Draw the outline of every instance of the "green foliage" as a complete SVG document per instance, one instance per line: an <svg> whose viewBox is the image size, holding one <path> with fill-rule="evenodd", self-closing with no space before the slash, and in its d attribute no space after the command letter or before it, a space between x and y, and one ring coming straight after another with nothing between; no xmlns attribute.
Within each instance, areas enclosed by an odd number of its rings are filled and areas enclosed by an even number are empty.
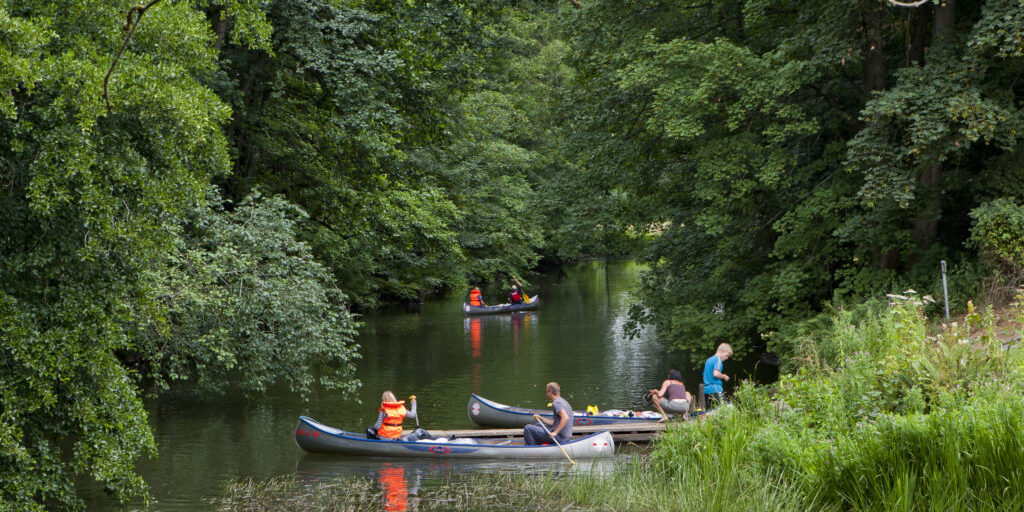
<svg viewBox="0 0 1024 512"><path fill-rule="evenodd" d="M770 393L767 388L745 385L738 390L733 404L699 422L684 424L664 435L652 455L653 467L662 478L687 478L724 485L726 497L737 478L769 478L798 489L807 510L1005 510L1019 508L1024 502L1021 490L1024 435L1019 419L1024 410L1024 373L1020 346L1005 349L995 336L991 311L981 313L971 310L963 323L944 326L935 333L928 332L921 301L895 295L891 306L836 311L829 330L804 340L805 360L799 371L785 375Z"/></svg>
<svg viewBox="0 0 1024 512"><path fill-rule="evenodd" d="M202 206L212 177L225 175L231 167L227 141L221 130L232 110L201 82L216 70L216 54L203 3L158 3L146 13L115 69L109 68L122 39L123 3L51 3L28 0L0 4L0 273L0 509L81 508L75 485L89 480L120 500L145 495L146 487L134 468L137 459L157 453L139 395L140 379L150 375L165 379L189 377L222 388L222 379L244 375L239 386L254 392L282 379L301 392L309 389L316 364L329 363L326 383L351 390L354 321L344 307L344 298L295 236L293 210L278 199L242 203L232 214ZM269 28L259 7L245 1L220 5L233 20L238 39L256 47L265 46ZM101 94L109 70L111 112Z"/></svg>
<svg viewBox="0 0 1024 512"><path fill-rule="evenodd" d="M1015 274L1024 269L1024 208L1011 198L999 198L982 204L970 212L974 221L970 241L981 253L991 263Z"/></svg>
<svg viewBox="0 0 1024 512"><path fill-rule="evenodd" d="M940 258L963 270L972 266L972 254L964 250L970 210L989 198L1013 194L1020 186L1021 89L1020 12L1019 2L959 2L948 30L938 19L940 8L928 3L918 9L898 9L879 2L828 2L809 4L741 0L692 5L656 0L627 3L597 0L565 17L572 72L564 107L572 112L569 148L580 157L564 173L584 185L565 210L588 204L613 212L614 222L594 219L583 240L601 233L598 224L651 239L641 254L650 267L634 319L653 322L676 349L703 353L719 342L731 342L741 355L762 335L814 316L826 300L838 304L908 287L935 293ZM585 225L579 218L569 218L569 226Z"/></svg>
<svg viewBox="0 0 1024 512"><path fill-rule="evenodd" d="M226 211L217 196L210 197L210 206L195 207L182 230L184 235L146 279L155 286L150 293L159 308L160 316L137 315L142 320L133 327L134 353L145 362L147 374L163 385L172 380L194 380L201 390L219 391L236 386L249 394L261 392L278 382L287 382L292 391L308 394L316 374L320 374L320 384L350 393L358 386L354 378L357 346L352 342L357 325L346 306L345 295L335 287L328 271L314 259L307 244L297 240L296 224L305 214L279 197L263 198L257 194Z"/></svg>
<svg viewBox="0 0 1024 512"><path fill-rule="evenodd" d="M225 184L236 200L254 187L285 196L310 214L302 233L356 305L373 306L381 300L410 300L444 287L460 287L468 280L491 279L525 271L536 262L535 248L541 245L536 218L530 207L533 191L522 178L537 158L502 139L498 133L514 131L521 118L504 115L502 97L490 93L485 81L473 81L474 75L508 60L497 3L485 1L454 4L450 2L298 2L283 0L270 4L268 16L274 27L274 55L231 46L225 48L224 75L215 81L223 96L234 98L238 114L230 135L239 155L239 169Z"/></svg>

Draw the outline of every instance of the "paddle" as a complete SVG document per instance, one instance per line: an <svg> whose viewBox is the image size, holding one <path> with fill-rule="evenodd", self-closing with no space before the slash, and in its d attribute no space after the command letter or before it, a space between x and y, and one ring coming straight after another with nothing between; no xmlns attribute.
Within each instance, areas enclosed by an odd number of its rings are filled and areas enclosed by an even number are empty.
<svg viewBox="0 0 1024 512"><path fill-rule="evenodd" d="M538 416L536 419L538 423L561 450L570 462L575 465L575 461L571 458L564 448L541 420Z"/></svg>
<svg viewBox="0 0 1024 512"><path fill-rule="evenodd" d="M415 419L417 427L418 429L420 425L419 420L419 412L417 409L417 413L414 419ZM416 398L416 396L411 394L409 398L410 402L414 402Z"/></svg>

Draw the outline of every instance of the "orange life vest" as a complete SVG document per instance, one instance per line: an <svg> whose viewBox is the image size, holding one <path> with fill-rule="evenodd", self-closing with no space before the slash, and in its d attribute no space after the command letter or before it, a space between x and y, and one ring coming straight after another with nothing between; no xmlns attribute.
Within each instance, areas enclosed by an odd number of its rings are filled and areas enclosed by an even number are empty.
<svg viewBox="0 0 1024 512"><path fill-rule="evenodd" d="M379 412L385 412L385 417L377 433L381 438L394 439L400 438L402 431L402 424L407 412L404 406L404 400L395 402L382 402Z"/></svg>
<svg viewBox="0 0 1024 512"><path fill-rule="evenodd" d="M483 303L480 291L476 290L470 290L470 306L482 306Z"/></svg>

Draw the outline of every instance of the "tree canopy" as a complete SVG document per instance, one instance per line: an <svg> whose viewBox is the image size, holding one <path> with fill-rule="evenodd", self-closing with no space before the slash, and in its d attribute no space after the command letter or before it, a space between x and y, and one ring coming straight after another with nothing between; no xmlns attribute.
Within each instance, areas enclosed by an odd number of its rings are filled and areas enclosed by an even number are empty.
<svg viewBox="0 0 1024 512"><path fill-rule="evenodd" d="M721 341L732 341L743 350L786 324L819 311L823 301L854 300L904 285L936 292L938 260L972 261L963 244L971 232L970 211L992 197L1020 195L1021 84L1023 11L1019 2L941 2L905 9L880 1L805 3L764 1L684 2L643 1L626 3L596 0L570 16L568 40L575 74L571 98L573 145L592 193L578 199L612 198L631 214L630 226L646 226L651 239L643 255L650 265L637 318L654 320L675 346L705 353Z"/></svg>

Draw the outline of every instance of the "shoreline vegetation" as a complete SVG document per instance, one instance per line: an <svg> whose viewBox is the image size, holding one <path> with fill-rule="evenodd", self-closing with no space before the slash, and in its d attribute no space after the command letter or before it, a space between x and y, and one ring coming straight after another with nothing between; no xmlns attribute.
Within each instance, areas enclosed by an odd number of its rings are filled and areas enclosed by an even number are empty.
<svg viewBox="0 0 1024 512"><path fill-rule="evenodd" d="M930 299L909 293L888 296L891 302L832 311L829 320L778 345L797 366L769 387L746 382L737 389L730 406L702 421L677 424L656 442L649 457L632 458L610 474L537 475L476 475L452 480L407 498L408 510L583 510L876 511L987 511L1024 509L1024 357L1019 345L1004 345L1005 324L1021 325L1024 313L1020 294L998 325L991 308L977 312L971 305L963 320L931 326L924 312ZM348 510L389 509L387 493L372 480L356 479L308 486L291 477L234 483L216 504L222 510L272 510L283 506L308 510Z"/></svg>

